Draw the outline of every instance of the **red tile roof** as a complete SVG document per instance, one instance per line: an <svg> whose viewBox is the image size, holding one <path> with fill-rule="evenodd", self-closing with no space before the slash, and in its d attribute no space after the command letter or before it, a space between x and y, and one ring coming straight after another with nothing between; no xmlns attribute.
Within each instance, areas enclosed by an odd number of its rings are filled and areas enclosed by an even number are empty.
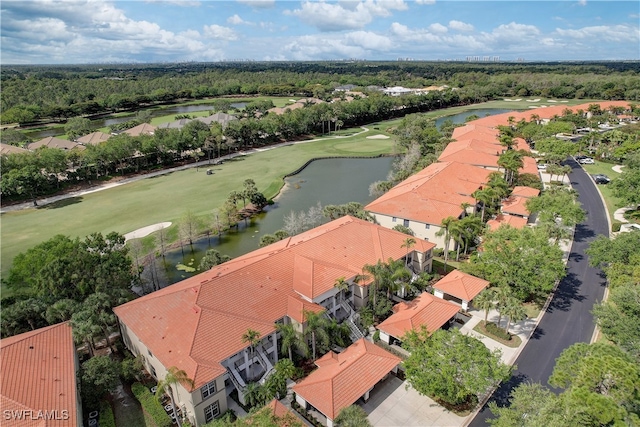
<svg viewBox="0 0 640 427"><path fill-rule="evenodd" d="M528 217L530 213L527 209L525 205L528 198L517 196L512 195L506 199L502 203L502 212L504 213L518 215Z"/></svg>
<svg viewBox="0 0 640 427"><path fill-rule="evenodd" d="M527 156L523 157L523 166L519 171L519 173L524 174L522 173L532 174L539 177L539 171L537 167L537 163L535 159L531 157Z"/></svg>
<svg viewBox="0 0 640 427"><path fill-rule="evenodd" d="M401 339L408 332L412 330L418 330L421 326L425 326L430 334L441 327L459 311L460 307L448 301L436 297L426 292L425 292L412 301L399 303L394 306L394 314L378 325L378 329L394 337Z"/></svg>
<svg viewBox="0 0 640 427"><path fill-rule="evenodd" d="M437 289L445 293L466 301L470 301L483 290L489 286L490 282L462 272L458 270L454 270L448 274L434 285L434 289Z"/></svg>
<svg viewBox="0 0 640 427"><path fill-rule="evenodd" d="M186 371L198 388L224 372L221 362L245 348L247 344L240 337L249 328L256 330L263 336L275 330L275 322L286 315L302 323L303 310L322 311L321 307L311 302L313 298L333 289L336 279L343 276L350 278L362 273L364 264L375 264L378 260L399 259L406 255L406 248L401 247L407 235L352 217L343 217L309 231L262 248L225 263L205 272L115 308L116 315L153 353L165 367L176 366ZM434 248L434 244L418 240L412 250L425 252Z"/></svg>
<svg viewBox="0 0 640 427"><path fill-rule="evenodd" d="M475 204L475 199L470 195L482 187L491 171L471 165L455 162L438 162L431 165L400 183L383 195L366 206L365 209L374 213L438 225L448 216L459 217L464 210L460 207L463 202Z"/></svg>
<svg viewBox="0 0 640 427"><path fill-rule="evenodd" d="M334 420L342 409L353 404L382 379L400 363L401 359L365 339L360 339L339 354L332 352L328 353L316 361L319 368L293 387L294 392L300 396L330 419Z"/></svg>
<svg viewBox="0 0 640 427"><path fill-rule="evenodd" d="M540 190L531 187L525 186L517 186L513 188L511 195L514 196L518 196L528 198L536 197L540 194Z"/></svg>
<svg viewBox="0 0 640 427"><path fill-rule="evenodd" d="M2 426L78 426L76 374L76 353L70 325L66 322L0 340L0 373L0 406L2 414ZM20 413L28 415L28 420L5 419L6 411L33 411ZM38 417L39 411L47 411L57 419L45 420Z"/></svg>
<svg viewBox="0 0 640 427"><path fill-rule="evenodd" d="M514 228L518 228L519 229L525 227L527 223L527 219L522 217L511 215L506 215L498 214L495 219L492 219L487 222L490 231L494 231L498 229L501 225L508 225Z"/></svg>

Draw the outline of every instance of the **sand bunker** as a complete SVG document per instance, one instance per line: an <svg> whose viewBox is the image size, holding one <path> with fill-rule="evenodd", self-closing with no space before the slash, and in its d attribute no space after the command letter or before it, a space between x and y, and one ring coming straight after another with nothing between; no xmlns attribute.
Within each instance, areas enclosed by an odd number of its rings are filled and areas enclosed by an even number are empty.
<svg viewBox="0 0 640 427"><path fill-rule="evenodd" d="M538 102L540 101L539 97L538 99L533 99L525 100L528 102Z"/></svg>
<svg viewBox="0 0 640 427"><path fill-rule="evenodd" d="M502 100L509 102L516 102L521 101L523 100L519 98L517 99L511 99L505 98Z"/></svg>
<svg viewBox="0 0 640 427"><path fill-rule="evenodd" d="M173 223L169 222L163 222L159 223L140 228L124 235L126 241L127 240L145 237L152 233L161 229L169 227Z"/></svg>
<svg viewBox="0 0 640 427"><path fill-rule="evenodd" d="M389 139L390 137L386 135L380 134L376 134L378 135L374 135L366 137L368 139Z"/></svg>

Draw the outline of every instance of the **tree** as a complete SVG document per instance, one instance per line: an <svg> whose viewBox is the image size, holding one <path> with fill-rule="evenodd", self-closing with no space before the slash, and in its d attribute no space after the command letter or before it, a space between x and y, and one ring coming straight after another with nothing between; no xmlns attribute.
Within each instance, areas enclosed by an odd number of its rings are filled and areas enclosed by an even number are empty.
<svg viewBox="0 0 640 427"><path fill-rule="evenodd" d="M179 384L185 387L188 392L191 392L195 385L194 381L190 378L184 370L181 370L174 366L167 368L167 372L164 378L157 383L156 397L159 401L164 393L168 393L170 398L173 412L176 416L176 420L179 427L181 427L182 423L180 419L177 415L175 398L174 397L174 387L178 386Z"/></svg>
<svg viewBox="0 0 640 427"><path fill-rule="evenodd" d="M225 262L229 261L231 258L230 256L222 254L218 251L214 249L208 249L199 264L198 269L202 271L205 271Z"/></svg>
<svg viewBox="0 0 640 427"><path fill-rule="evenodd" d="M476 190L472 195L477 201L481 203L482 207L481 214L481 221L484 222L485 211L487 206L494 201L496 197L495 190L489 187L488 188Z"/></svg>
<svg viewBox="0 0 640 427"><path fill-rule="evenodd" d="M401 248L405 248L407 249L406 253L405 260L406 265L409 265L409 252L411 248L412 247L416 244L416 240L413 238L409 237L405 239L404 238Z"/></svg>
<svg viewBox="0 0 640 427"><path fill-rule="evenodd" d="M490 351L482 342L473 337L464 335L457 329L435 331L430 337L426 328L422 327L420 331L410 330L403 339L403 345L411 354L405 361L405 370L407 379L413 388L421 394L430 396L452 405L459 405L464 403L475 404L479 397L510 376L511 368L500 361L501 354L499 350Z"/></svg>
<svg viewBox="0 0 640 427"><path fill-rule="evenodd" d="M507 323L505 327L505 331L508 335L511 323L526 319L526 311L522 305L521 301L514 297L509 297L505 302L500 308L502 314L507 317Z"/></svg>
<svg viewBox="0 0 640 427"><path fill-rule="evenodd" d="M449 251L449 247L451 238L450 233L452 226L458 219L452 216L450 216L442 220L441 227L435 234L439 237L444 235L444 270L446 273L447 267L448 255Z"/></svg>
<svg viewBox="0 0 640 427"><path fill-rule="evenodd" d="M6 337L38 329L47 325L44 316L46 308L46 304L41 298L30 298L18 301L11 305L7 305L3 304L2 311L2 337Z"/></svg>
<svg viewBox="0 0 640 427"><path fill-rule="evenodd" d="M344 276L337 278L334 284L334 288L338 290L339 303L340 301L341 303L344 299L344 293L349 290L349 284L346 280Z"/></svg>
<svg viewBox="0 0 640 427"><path fill-rule="evenodd" d="M287 358L278 360L274 367L274 373L268 377L265 383L265 388L268 393L268 399L275 397L275 398L280 399L285 397L287 393L287 379L293 378L297 370L292 360Z"/></svg>
<svg viewBox="0 0 640 427"><path fill-rule="evenodd" d="M523 168L523 157L528 154L522 150L507 150L499 156L498 162L498 166L505 169L505 179L511 186L516 178L519 169Z"/></svg>
<svg viewBox="0 0 640 427"><path fill-rule="evenodd" d="M248 371L251 377L251 368L253 364L255 348L260 341L261 334L257 331L250 328L242 335L242 342L249 344L250 361Z"/></svg>
<svg viewBox="0 0 640 427"><path fill-rule="evenodd" d="M493 284L511 288L515 296L522 301L546 296L566 273L565 265L562 260L562 250L557 246L550 243L545 232L540 230L529 228L517 229L505 226L484 235L482 255L471 256L471 262L461 265L461 269L471 274L489 281Z"/></svg>
<svg viewBox="0 0 640 427"><path fill-rule="evenodd" d="M317 313L315 312L304 310L303 314L305 321L305 332L307 336L310 336L312 345L312 357L315 362L317 355L316 351L318 342L324 346L328 345L330 340L327 331L328 325L328 321L322 312Z"/></svg>
<svg viewBox="0 0 640 427"><path fill-rule="evenodd" d="M65 132L71 141L75 141L79 137L86 135L92 132L92 124L90 119L81 117L74 117L68 119L64 127Z"/></svg>
<svg viewBox="0 0 640 427"><path fill-rule="evenodd" d="M353 404L340 410L339 414L334 421L334 425L338 427L371 427L372 425L367 418L367 414L362 407L358 406L357 404Z"/></svg>
<svg viewBox="0 0 640 427"><path fill-rule="evenodd" d="M276 327L280 333L281 350L282 352L287 351L290 360L293 360L293 348L296 348L302 355L307 356L309 352L309 348L307 342L302 334L296 330L292 324L277 324Z"/></svg>
<svg viewBox="0 0 640 427"><path fill-rule="evenodd" d="M624 285L612 288L608 300L595 306L593 310L597 325L599 326L606 337L626 351L638 360L640 360L640 286L636 285Z"/></svg>
<svg viewBox="0 0 640 427"><path fill-rule="evenodd" d="M200 218L195 215L192 211L187 211L181 218L179 224L179 232L182 238L188 240L189 244L193 246L193 241L197 235L199 231L202 226L202 222Z"/></svg>
<svg viewBox="0 0 640 427"><path fill-rule="evenodd" d="M548 383L553 386L564 389L563 398L574 418L584 425L624 425L632 413L637 421L637 405L640 394L640 365L620 348L604 343L596 343L592 344L578 343L564 350L558 359Z"/></svg>
<svg viewBox="0 0 640 427"><path fill-rule="evenodd" d="M488 316L489 311L495 307L494 294L492 289L485 289L473 299L473 305L479 309L485 311L485 316L484 321L486 325Z"/></svg>
<svg viewBox="0 0 640 427"><path fill-rule="evenodd" d="M491 426L498 427L525 427L562 426L569 426L571 421L565 418L561 406L560 399L552 392L538 383L524 383L515 388L512 392L510 398L510 403L508 406L500 407L494 402L489 403L489 407L491 411L497 418L489 419L488 422Z"/></svg>
<svg viewBox="0 0 640 427"><path fill-rule="evenodd" d="M561 238L569 235L565 230L573 227L585 219L585 213L578 202L576 193L561 187L550 187L543 192L541 196L530 199L526 201L526 208L531 212L537 212L542 227L546 230L550 238L555 238L556 245Z"/></svg>
<svg viewBox="0 0 640 427"><path fill-rule="evenodd" d="M414 236L414 233L412 229L403 225L404 224L396 224L392 229L408 235L410 236Z"/></svg>
<svg viewBox="0 0 640 427"><path fill-rule="evenodd" d="M260 407L264 405L267 401L267 397L265 393L265 389L260 383L256 382L251 382L246 385L243 391L244 398L247 404L251 407Z"/></svg>
<svg viewBox="0 0 640 427"><path fill-rule="evenodd" d="M121 380L119 378L121 371L119 363L111 359L107 354L103 356L96 356L83 363L81 368L83 382L91 386L97 394L101 396L116 388Z"/></svg>
<svg viewBox="0 0 640 427"><path fill-rule="evenodd" d="M49 324L54 324L70 320L72 316L75 312L79 311L80 305L77 301L70 299L61 299L46 308L46 312L45 317Z"/></svg>
<svg viewBox="0 0 640 427"><path fill-rule="evenodd" d="M626 167L620 177L612 181L610 185L613 190L613 194L624 202L628 206L636 206L640 205L640 169L634 169Z"/></svg>
<svg viewBox="0 0 640 427"><path fill-rule="evenodd" d="M0 183L0 188L3 194L8 195L27 195L32 201L34 206L37 206L37 198L42 192L48 181L46 177L41 172L37 165L30 165L19 169L12 169L7 173L2 175Z"/></svg>

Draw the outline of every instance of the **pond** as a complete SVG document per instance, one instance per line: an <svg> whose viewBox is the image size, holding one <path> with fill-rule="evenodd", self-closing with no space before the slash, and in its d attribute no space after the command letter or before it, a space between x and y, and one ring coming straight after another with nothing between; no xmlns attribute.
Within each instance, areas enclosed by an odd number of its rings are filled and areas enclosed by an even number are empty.
<svg viewBox="0 0 640 427"><path fill-rule="evenodd" d="M495 109L487 108L483 109L471 110L449 116L438 118L435 123L438 130L442 124L447 120L451 120L455 124L460 124L465 123L466 119L470 116L475 115L480 118L488 116L500 114L510 112L516 110L510 109Z"/></svg>
<svg viewBox="0 0 640 427"><path fill-rule="evenodd" d="M199 272L189 273L177 270L176 265L182 264L196 268L207 249L215 249L234 258L259 248L260 237L265 234L270 234L283 228L285 216L291 212L305 211L319 203L323 206L343 204L353 201L366 204L375 199L369 195L369 185L376 181L385 179L392 166L394 157L381 157L377 158L344 158L324 159L313 161L298 174L285 179L285 186L276 200L275 204L262 213L246 221L242 221L238 229L226 233L219 237L203 238L194 243L193 249L188 245L167 254L165 258L166 282L175 283Z"/></svg>

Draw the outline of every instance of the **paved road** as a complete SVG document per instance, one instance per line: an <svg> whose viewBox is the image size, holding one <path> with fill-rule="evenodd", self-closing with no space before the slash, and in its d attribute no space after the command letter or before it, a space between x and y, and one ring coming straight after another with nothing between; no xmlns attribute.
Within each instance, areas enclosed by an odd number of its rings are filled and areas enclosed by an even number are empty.
<svg viewBox="0 0 640 427"><path fill-rule="evenodd" d="M599 234L608 235L607 214L595 185L586 172L573 160L566 161L573 168L570 177L572 186L578 193L580 202L587 213L587 219L576 227L573 245L567 265L567 276L561 281L547 310L531 338L515 362L518 368L511 380L500 387L491 399L501 406L505 404L512 389L522 382L538 382L548 386L548 379L552 372L556 359L564 349L578 342L590 342L594 329L593 317L590 313L594 304L602 300L605 288L605 279L600 270L590 267L585 252L592 240ZM487 425L486 419L494 417L486 405L469 425L475 427Z"/></svg>

